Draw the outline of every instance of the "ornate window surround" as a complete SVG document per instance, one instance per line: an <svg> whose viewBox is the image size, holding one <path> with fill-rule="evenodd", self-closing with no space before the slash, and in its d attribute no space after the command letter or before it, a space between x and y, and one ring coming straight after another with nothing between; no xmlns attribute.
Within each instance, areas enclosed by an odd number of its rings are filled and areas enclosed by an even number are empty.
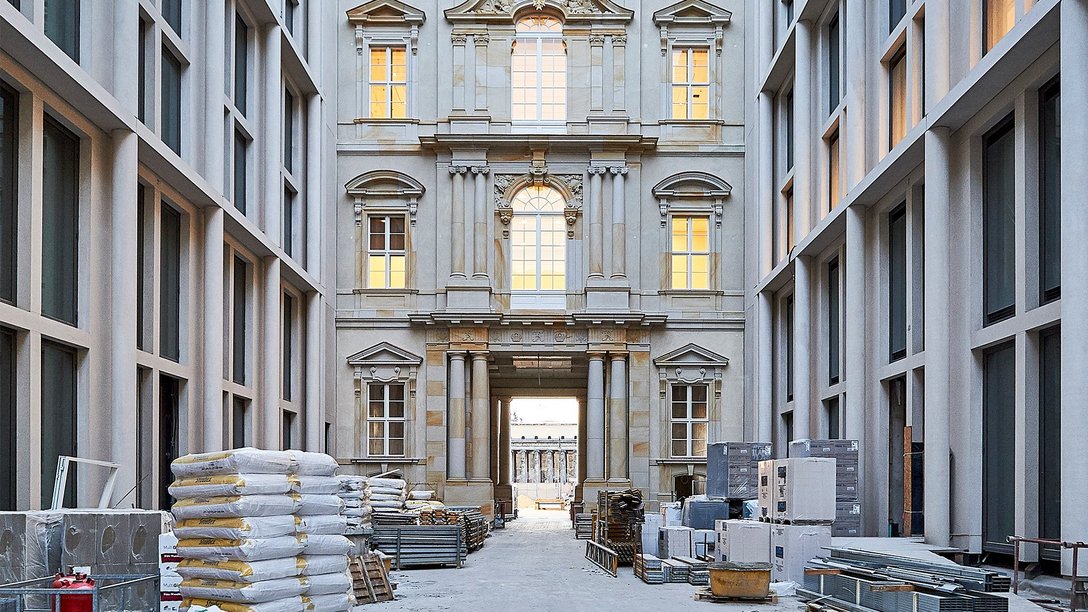
<svg viewBox="0 0 1088 612"><path fill-rule="evenodd" d="M366 265L368 249L366 217L371 214L392 215L405 215L408 221L406 229L406 289L381 289L403 294L413 286L412 229L416 224L418 203L426 188L417 180L405 174L392 170L374 170L357 176L346 183L345 188L353 203L356 246L356 292L367 287Z"/></svg>
<svg viewBox="0 0 1088 612"><path fill-rule="evenodd" d="M720 230L724 212L724 200L731 195L732 185L711 174L695 171L674 174L657 183L651 191L658 202L662 228L667 226L670 214L684 213L689 214L707 214L712 216L716 227ZM714 240L712 251L720 243Z"/></svg>
<svg viewBox="0 0 1088 612"><path fill-rule="evenodd" d="M658 369L658 402L659 432L671 432L671 389L673 385L686 385L705 384L708 388L708 444L719 441L722 404L723 372L730 362L728 358L692 343L691 343L653 359L654 366ZM671 462L677 458L671 456L671 436L661 435L658 462ZM706 458L695 458L694 463L704 463ZM690 463L691 458L682 458Z"/></svg>
<svg viewBox="0 0 1088 612"><path fill-rule="evenodd" d="M532 184L543 185L556 189L565 199L564 215L567 225L567 239L574 239L576 235L576 226L583 209L583 174L549 174L546 165L535 163L528 174L494 173L494 189L496 213L502 226L502 239L509 240L509 226L513 213L511 202L515 194L525 187Z"/></svg>
<svg viewBox="0 0 1088 612"><path fill-rule="evenodd" d="M356 123L382 122L387 123L416 122L416 93L418 89L416 58L418 47L419 31L425 20L425 13L399 0L372 0L347 11L347 17L350 24L354 26L356 54ZM406 118L370 118L369 89L370 47L383 47L400 46L406 49L407 69Z"/></svg>
<svg viewBox="0 0 1088 612"><path fill-rule="evenodd" d="M389 457L389 463L404 462L411 462L415 446L415 421L417 401L417 377L422 358L386 342L382 342L347 357L347 363L353 370L353 382L356 423L355 448L358 457L371 459L367 445L367 391L369 383L386 383L397 382L405 385L405 456Z"/></svg>
<svg viewBox="0 0 1088 612"><path fill-rule="evenodd" d="M721 81L724 74L723 60L724 30L731 20L732 13L705 0L683 0L653 13L653 20L659 29L660 42L662 81L667 86L662 89L662 123L720 123L723 112L721 98L724 85ZM674 47L687 48L705 48L711 50L709 65L710 99L708 119L671 119L672 53Z"/></svg>

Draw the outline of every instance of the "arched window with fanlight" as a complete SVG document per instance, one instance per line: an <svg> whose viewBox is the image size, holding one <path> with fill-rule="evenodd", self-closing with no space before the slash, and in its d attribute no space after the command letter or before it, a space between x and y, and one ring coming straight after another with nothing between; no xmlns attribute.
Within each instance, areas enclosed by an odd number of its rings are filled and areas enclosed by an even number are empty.
<svg viewBox="0 0 1088 612"><path fill-rule="evenodd" d="M511 307L517 309L565 309L566 272L566 223L564 215L565 200L562 194L552 187L541 185L529 185L518 191L511 200Z"/></svg>
<svg viewBox="0 0 1088 612"><path fill-rule="evenodd" d="M566 57L562 34L562 23L555 17L545 14L533 14L520 19L516 25L516 35L512 58L511 74L512 84L512 118L514 123L529 127L540 127L550 125L562 125L566 118Z"/></svg>

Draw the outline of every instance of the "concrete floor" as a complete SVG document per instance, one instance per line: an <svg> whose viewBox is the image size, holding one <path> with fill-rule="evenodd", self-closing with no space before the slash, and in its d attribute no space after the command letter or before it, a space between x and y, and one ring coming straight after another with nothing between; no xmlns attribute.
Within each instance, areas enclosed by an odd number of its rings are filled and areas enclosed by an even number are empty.
<svg viewBox="0 0 1088 612"><path fill-rule="evenodd" d="M465 568L394 571L391 577L397 584L397 601L381 604L381 610L430 611L518 612L554 611L569 612L643 611L666 612L689 610L761 610L800 610L804 607L796 599L788 598L776 606L726 605L694 601L693 596L698 587L682 584L647 585L634 576L630 567L620 567L619 578L614 578L584 559L585 541L574 538L567 513L558 511L519 511L519 518L509 523L506 529L495 531L481 550L469 555ZM356 609L370 610L370 606Z"/></svg>

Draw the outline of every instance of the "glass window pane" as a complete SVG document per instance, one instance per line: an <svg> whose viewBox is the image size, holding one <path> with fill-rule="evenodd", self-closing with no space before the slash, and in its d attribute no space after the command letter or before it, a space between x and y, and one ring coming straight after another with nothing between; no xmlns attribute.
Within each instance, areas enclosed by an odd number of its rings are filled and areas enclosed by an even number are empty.
<svg viewBox="0 0 1088 612"><path fill-rule="evenodd" d="M77 137L47 115L43 132L43 155L42 236L44 248L42 252L42 313L73 325L77 325L77 283L79 267L79 241L78 236L79 214L79 141Z"/></svg>
<svg viewBox="0 0 1088 612"><path fill-rule="evenodd" d="M680 84L688 82L687 65L687 49L673 50L672 77L673 84Z"/></svg>
<svg viewBox="0 0 1088 612"><path fill-rule="evenodd" d="M906 290L906 215L904 206L901 205L889 215L889 289L888 308L890 356L893 361L906 355Z"/></svg>
<svg viewBox="0 0 1088 612"><path fill-rule="evenodd" d="M1061 271L1061 120L1059 83L1054 83L1042 91L1040 103L1040 142L1041 156L1039 229L1040 291L1043 302L1060 298ZM0 190L4 189L0 181Z"/></svg>
<svg viewBox="0 0 1088 612"><path fill-rule="evenodd" d="M672 456L682 457L688 455L687 450L687 442L686 438L681 440L673 440L672 445Z"/></svg>
<svg viewBox="0 0 1088 612"><path fill-rule="evenodd" d="M18 458L17 451L17 420L18 411L16 403L16 372L15 333L0 327L0 510L16 510L17 494L16 490Z"/></svg>
<svg viewBox="0 0 1088 612"><path fill-rule="evenodd" d="M172 207L164 203L161 208L160 267L159 275L160 289L160 353L163 357L176 361L180 361L181 279L182 226L181 214Z"/></svg>
<svg viewBox="0 0 1088 612"><path fill-rule="evenodd" d="M161 124L160 128L162 140L177 154L181 154L182 91L182 67L180 61L167 48L163 47L161 68L162 72L161 93Z"/></svg>
<svg viewBox="0 0 1088 612"><path fill-rule="evenodd" d="M18 99L16 93L0 84L0 300L15 302L18 259L17 224L18 220L16 195L17 153L16 124Z"/></svg>
<svg viewBox="0 0 1088 612"><path fill-rule="evenodd" d="M692 83L709 83L708 62L708 50L704 49L696 49L692 51Z"/></svg>
<svg viewBox="0 0 1088 612"><path fill-rule="evenodd" d="M246 365L248 349L247 329L248 321L248 265L241 259L236 257L234 262L233 283L232 341L232 353L233 359L232 380L242 384L246 384Z"/></svg>
<svg viewBox="0 0 1088 612"><path fill-rule="evenodd" d="M1015 0L984 0L984 16L985 50L990 50L1011 30L1015 23Z"/></svg>
<svg viewBox="0 0 1088 612"><path fill-rule="evenodd" d="M249 70L248 57L248 27L240 16L236 14L235 19L235 53L233 71L234 69L234 102L237 109L244 117L247 113L248 99L247 91Z"/></svg>
<svg viewBox="0 0 1088 612"><path fill-rule="evenodd" d="M369 242L369 248L372 250L384 250L386 246L387 217L369 217L369 231L370 235Z"/></svg>
<svg viewBox="0 0 1088 612"><path fill-rule="evenodd" d="M691 415L693 419L707 419L707 405L705 401L703 402L693 402L692 404Z"/></svg>
<svg viewBox="0 0 1088 612"><path fill-rule="evenodd" d="M404 449L405 447L405 443L403 438L391 438L389 441L389 448L388 455L393 456L403 456L405 453Z"/></svg>
<svg viewBox="0 0 1088 612"><path fill-rule="evenodd" d="M1015 346L1011 341L986 353L984 358L983 401L983 471L983 548L1004 549L1007 545L1006 537L1014 533L1016 457L1014 420L1015 416L1016 379Z"/></svg>
<svg viewBox="0 0 1088 612"><path fill-rule="evenodd" d="M406 53L404 47L395 47L391 49L391 62L390 66L391 74L391 80L394 82L406 82L407 78L406 72L407 68L406 59Z"/></svg>
<svg viewBox="0 0 1088 612"><path fill-rule="evenodd" d="M1011 120L992 131L986 136L983 157L983 231L984 303L985 325L1011 315L1015 304L1015 142Z"/></svg>
<svg viewBox="0 0 1088 612"><path fill-rule="evenodd" d="M677 419L684 419L688 418L688 405L685 400L680 402L674 402L672 405L672 418Z"/></svg>
<svg viewBox="0 0 1088 612"><path fill-rule="evenodd" d="M387 49L384 47L373 47L370 51L370 80L372 83L377 82L386 82L388 74Z"/></svg>
<svg viewBox="0 0 1088 612"><path fill-rule="evenodd" d="M384 451L384 439L371 437L368 444L368 454L380 456L385 454Z"/></svg>
<svg viewBox="0 0 1088 612"><path fill-rule="evenodd" d="M44 30L47 37L52 41L66 54L78 63L80 59L80 2L71 0L44 0Z"/></svg>
<svg viewBox="0 0 1088 612"><path fill-rule="evenodd" d="M41 441L42 504L48 508L52 501L53 484L59 455L78 456L75 433L77 429L77 365L75 352L66 346L43 340L41 350ZM75 480L70 473L64 495L65 506L74 507L76 486Z"/></svg>
<svg viewBox="0 0 1088 612"><path fill-rule="evenodd" d="M694 252L709 252L709 220L704 217L691 218L692 230L692 245L691 250Z"/></svg>
<svg viewBox="0 0 1088 612"><path fill-rule="evenodd" d="M907 115L908 109L906 96L907 82L907 65L905 53L905 49L901 49L892 59L889 67L890 83L890 149L899 143L906 136L908 119Z"/></svg>
<svg viewBox="0 0 1088 612"><path fill-rule="evenodd" d="M245 215L247 210L247 156L248 142L245 137L241 132L236 131L235 135L234 158L233 162L234 168L233 178L234 182L233 191L235 208Z"/></svg>
<svg viewBox="0 0 1088 612"><path fill-rule="evenodd" d="M179 37L182 33L182 6L183 0L162 0L162 6L161 10L163 17Z"/></svg>
<svg viewBox="0 0 1088 612"><path fill-rule="evenodd" d="M705 385L695 385L691 387L691 396L693 402L706 402L708 395L708 387Z"/></svg>
<svg viewBox="0 0 1088 612"><path fill-rule="evenodd" d="M392 421L387 424L390 438L399 438L403 440L405 423L401 421Z"/></svg>
<svg viewBox="0 0 1088 612"><path fill-rule="evenodd" d="M381 255L371 255L368 259L368 286L372 288L382 288L386 287L386 279L385 256Z"/></svg>
<svg viewBox="0 0 1088 612"><path fill-rule="evenodd" d="M685 423L672 423L671 428L672 433L671 436L673 440L686 440L688 436L688 425Z"/></svg>
<svg viewBox="0 0 1088 612"><path fill-rule="evenodd" d="M672 98L673 118L678 119L688 119L688 90L687 86L673 86L672 91Z"/></svg>

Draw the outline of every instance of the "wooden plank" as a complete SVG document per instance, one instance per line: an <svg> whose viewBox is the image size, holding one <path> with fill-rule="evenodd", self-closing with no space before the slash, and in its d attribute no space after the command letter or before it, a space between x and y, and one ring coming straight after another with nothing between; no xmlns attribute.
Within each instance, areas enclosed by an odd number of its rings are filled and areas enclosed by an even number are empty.
<svg viewBox="0 0 1088 612"><path fill-rule="evenodd" d="M909 536L913 533L912 527L913 489L913 481L912 426L908 425L904 427L903 444L903 524L902 535Z"/></svg>
<svg viewBox="0 0 1088 612"><path fill-rule="evenodd" d="M807 567L803 570L805 575L837 575L841 574L841 570L836 568L817 568Z"/></svg>

